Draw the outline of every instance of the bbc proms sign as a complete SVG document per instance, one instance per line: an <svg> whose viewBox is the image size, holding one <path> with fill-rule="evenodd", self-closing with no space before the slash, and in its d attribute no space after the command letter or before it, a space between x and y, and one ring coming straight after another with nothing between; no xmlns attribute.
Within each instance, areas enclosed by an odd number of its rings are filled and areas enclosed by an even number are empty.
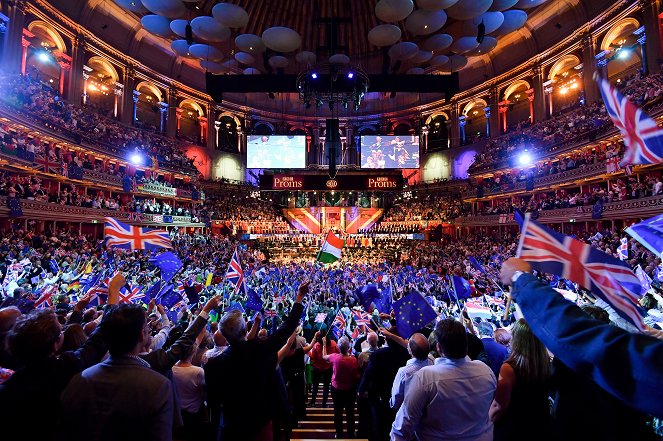
<svg viewBox="0 0 663 441"><path fill-rule="evenodd" d="M394 173L387 175L367 175L363 174L351 175L337 175L334 179L330 179L328 175L287 175L283 174L263 175L260 178L260 186L261 190L279 190L302 191L329 191L333 190L338 191L359 191L363 190L380 191L398 191L402 189L403 181L402 175Z"/></svg>

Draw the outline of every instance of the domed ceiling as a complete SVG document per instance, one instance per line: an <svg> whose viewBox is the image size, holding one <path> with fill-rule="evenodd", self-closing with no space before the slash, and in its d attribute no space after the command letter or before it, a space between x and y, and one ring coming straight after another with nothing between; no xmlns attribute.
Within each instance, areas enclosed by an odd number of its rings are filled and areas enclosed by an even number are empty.
<svg viewBox="0 0 663 441"><path fill-rule="evenodd" d="M69 0L51 0L51 4L106 42L156 71L201 90L205 90L204 72L233 75L298 73L313 64L327 62L358 65L370 74L441 74L460 71L461 90L478 84L519 64L571 34L614 2L607 0L258 0L236 0L225 2L214 0L85 0L85 5ZM291 112L302 108L295 95L271 99L264 94L228 94L227 99L236 103L274 111ZM440 94L401 94L387 101L380 96L368 97L361 111L368 112L400 108L440 99Z"/></svg>

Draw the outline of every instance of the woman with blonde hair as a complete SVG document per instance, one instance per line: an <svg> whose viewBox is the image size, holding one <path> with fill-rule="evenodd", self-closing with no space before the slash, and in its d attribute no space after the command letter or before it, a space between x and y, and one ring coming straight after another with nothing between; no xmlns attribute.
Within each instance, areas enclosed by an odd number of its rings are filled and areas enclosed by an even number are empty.
<svg viewBox="0 0 663 441"><path fill-rule="evenodd" d="M533 333L524 319L521 319L513 325L511 345L511 354L501 367L495 397L490 410L490 416L494 423L494 441L507 440L513 441L524 440L548 440L550 412L548 397L549 381L551 374L551 363L547 349L543 344Z"/></svg>

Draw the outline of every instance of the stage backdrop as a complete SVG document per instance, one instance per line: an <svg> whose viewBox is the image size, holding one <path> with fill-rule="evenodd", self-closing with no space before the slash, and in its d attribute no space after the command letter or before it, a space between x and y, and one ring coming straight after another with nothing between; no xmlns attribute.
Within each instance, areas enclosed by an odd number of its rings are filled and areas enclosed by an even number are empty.
<svg viewBox="0 0 663 441"><path fill-rule="evenodd" d="M286 218L294 227L303 232L317 234L328 229L333 227L351 234L357 233L360 229L366 229L372 226L382 216L383 209L350 207L311 207L309 208L300 208L284 209L283 213Z"/></svg>

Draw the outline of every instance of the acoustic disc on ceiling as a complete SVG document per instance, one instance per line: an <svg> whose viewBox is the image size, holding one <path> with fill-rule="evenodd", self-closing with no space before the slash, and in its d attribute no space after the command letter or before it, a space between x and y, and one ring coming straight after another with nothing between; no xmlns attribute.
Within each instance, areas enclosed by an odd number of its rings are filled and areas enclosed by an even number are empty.
<svg viewBox="0 0 663 441"><path fill-rule="evenodd" d="M240 34L235 39L235 45L242 51L253 54L265 52L265 47L264 43L261 38L257 35L253 34Z"/></svg>
<svg viewBox="0 0 663 441"><path fill-rule="evenodd" d="M509 10L504 12L503 13L504 17L504 21L502 25L498 29L495 33L497 35L505 35L517 30L524 26L527 20L528 16L526 12L521 10Z"/></svg>
<svg viewBox="0 0 663 441"><path fill-rule="evenodd" d="M295 58L298 63L311 65L316 63L317 59L317 58L316 54L310 51L302 51L298 53L297 54Z"/></svg>
<svg viewBox="0 0 663 441"><path fill-rule="evenodd" d="M478 28L481 23L483 23L485 27L484 34L489 34L494 32L504 23L504 16L502 12L494 11L489 11L471 20L465 21L463 24L463 31L465 35L475 36L478 35Z"/></svg>
<svg viewBox="0 0 663 441"><path fill-rule="evenodd" d="M168 18L157 15L146 15L141 18L141 25L149 32L156 35L163 37L169 37L171 34L170 21Z"/></svg>
<svg viewBox="0 0 663 441"><path fill-rule="evenodd" d="M193 56L189 53L189 49L190 45L188 44L186 40L181 39L172 41L171 45L171 49L178 55L184 57L193 58Z"/></svg>
<svg viewBox="0 0 663 441"><path fill-rule="evenodd" d="M474 49L466 53L467 56L480 56L485 54L493 50L497 45L497 39L493 37L489 36L485 36L482 42Z"/></svg>
<svg viewBox="0 0 663 441"><path fill-rule="evenodd" d="M455 72L462 69L467 65L468 61L467 57L460 55L456 54L449 57L449 61L446 66L450 69L451 72Z"/></svg>
<svg viewBox="0 0 663 441"><path fill-rule="evenodd" d="M189 53L194 57L203 59L211 61L221 61L224 57L223 53L218 49L212 46L205 44L193 44L189 49Z"/></svg>
<svg viewBox="0 0 663 441"><path fill-rule="evenodd" d="M476 48L479 44L476 37L461 37L454 42L451 47L452 52L461 53L467 52Z"/></svg>
<svg viewBox="0 0 663 441"><path fill-rule="evenodd" d="M168 18L173 19L182 17L186 11L184 4L179 0L140 0L146 9L155 14Z"/></svg>
<svg viewBox="0 0 663 441"><path fill-rule="evenodd" d="M521 8L526 9L536 7L546 2L546 0L520 0L516 3L515 7L517 8Z"/></svg>
<svg viewBox="0 0 663 441"><path fill-rule="evenodd" d="M203 69L211 73L215 74L219 74L227 72L228 68L222 63L211 61L201 60L200 65Z"/></svg>
<svg viewBox="0 0 663 441"><path fill-rule="evenodd" d="M231 32L229 28L220 24L217 20L210 16L201 16L194 18L191 22L191 26L194 34L201 39L211 42L222 42L230 38Z"/></svg>
<svg viewBox="0 0 663 441"><path fill-rule="evenodd" d="M239 63L247 65L251 64L255 62L255 60L254 56L248 53L244 52L238 52L236 53L235 54L235 58Z"/></svg>
<svg viewBox="0 0 663 441"><path fill-rule="evenodd" d="M419 52L413 57L409 60L413 63L424 63L429 61L433 56L433 51L419 50Z"/></svg>
<svg viewBox="0 0 663 441"><path fill-rule="evenodd" d="M212 16L223 25L230 28L235 29L242 28L247 25L249 18L248 14L242 7L229 3L217 3L212 9Z"/></svg>
<svg viewBox="0 0 663 441"><path fill-rule="evenodd" d="M144 14L148 12L141 2L137 0L113 0L117 5L129 11L140 14Z"/></svg>
<svg viewBox="0 0 663 441"><path fill-rule="evenodd" d="M419 75L424 74L424 69L420 67L415 67L408 69L406 72L406 74L411 75Z"/></svg>
<svg viewBox="0 0 663 441"><path fill-rule="evenodd" d="M453 41L453 36L446 34L437 34L426 39L419 44L422 49L426 50L435 51L439 51L447 49L451 45Z"/></svg>
<svg viewBox="0 0 663 441"><path fill-rule="evenodd" d="M275 51L284 53L291 52L300 47L301 43L301 36L295 31L287 27L277 26L266 29L262 34L262 39L266 47Z"/></svg>
<svg viewBox="0 0 663 441"><path fill-rule="evenodd" d="M418 53L419 49L415 43L411 42L402 42L396 44L389 49L388 53L389 57L393 60L405 60L409 59L413 57Z"/></svg>
<svg viewBox="0 0 663 441"><path fill-rule="evenodd" d="M492 0L460 0L446 10L447 14L451 17L458 20L469 20L482 14L488 10L492 4Z"/></svg>
<svg viewBox="0 0 663 441"><path fill-rule="evenodd" d="M432 11L440 10L445 9L453 5L459 1L457 0L416 0L417 6L421 9Z"/></svg>
<svg viewBox="0 0 663 441"><path fill-rule="evenodd" d="M243 72L246 75L260 75L261 73L258 69L251 67L244 69Z"/></svg>
<svg viewBox="0 0 663 441"><path fill-rule="evenodd" d="M502 11L502 12L514 6L519 0L493 0L493 3L490 8L490 11Z"/></svg>
<svg viewBox="0 0 663 441"><path fill-rule="evenodd" d="M349 64L350 60L350 59L347 55L343 54L335 54L329 57L329 62L332 64L336 64L345 65Z"/></svg>
<svg viewBox="0 0 663 441"><path fill-rule="evenodd" d="M442 28L446 22L447 16L443 10L435 11L429 11L420 9L413 12L406 20L405 27L411 33L415 35L427 35L435 32Z"/></svg>
<svg viewBox="0 0 663 441"><path fill-rule="evenodd" d="M401 37L402 32L400 28L392 24L382 24L376 26L369 31L368 36L369 43L379 47L389 46L395 44Z"/></svg>
<svg viewBox="0 0 663 441"><path fill-rule="evenodd" d="M269 64L274 68L284 68L288 66L289 62L289 61L286 57L278 55L276 55L269 58Z"/></svg>
<svg viewBox="0 0 663 441"><path fill-rule="evenodd" d="M449 62L449 57L445 55L437 55L431 59L430 64L435 67L440 67L444 65Z"/></svg>
<svg viewBox="0 0 663 441"><path fill-rule="evenodd" d="M182 19L175 19L170 22L170 28L172 32L181 37L186 38L186 26L190 23L186 20Z"/></svg>
<svg viewBox="0 0 663 441"><path fill-rule="evenodd" d="M414 6L412 0L379 0L375 7L376 16L382 21L389 23L403 20L412 13Z"/></svg>

